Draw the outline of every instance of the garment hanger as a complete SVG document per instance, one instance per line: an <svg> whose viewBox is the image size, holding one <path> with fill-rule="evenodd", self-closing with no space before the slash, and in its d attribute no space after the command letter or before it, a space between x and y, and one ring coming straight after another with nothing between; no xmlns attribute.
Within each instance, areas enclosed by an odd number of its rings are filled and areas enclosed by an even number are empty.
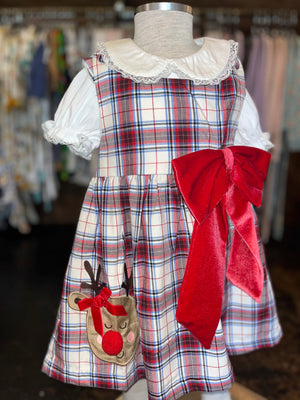
<svg viewBox="0 0 300 400"><path fill-rule="evenodd" d="M147 11L159 10L168 11L178 11L185 12L191 14L192 14L192 7L188 5L179 3L169 2L154 2L152 3L148 3L141 5L136 8L136 13Z"/></svg>

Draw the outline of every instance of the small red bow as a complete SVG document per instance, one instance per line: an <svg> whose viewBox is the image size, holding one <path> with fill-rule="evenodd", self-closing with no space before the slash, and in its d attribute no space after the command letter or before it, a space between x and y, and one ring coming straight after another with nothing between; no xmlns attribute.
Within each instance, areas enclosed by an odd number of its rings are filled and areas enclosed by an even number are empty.
<svg viewBox="0 0 300 400"><path fill-rule="evenodd" d="M186 269L180 292L176 316L177 320L195 335L205 348L210 348L221 314L225 275L228 280L251 296L255 301L260 302L263 285L263 271L251 203L257 206L261 205L262 190L270 159L270 154L262 150L250 147L234 146L221 150L203 150L192 153L173 160L172 164L177 185L195 220ZM226 255L226 246L228 235L228 216L232 222L234 227L228 259Z"/></svg>
<svg viewBox="0 0 300 400"><path fill-rule="evenodd" d="M113 305L107 301L110 297L112 292L107 287L103 287L100 293L96 296L92 298L85 298L79 301L78 304L80 311L86 310L87 308L91 307L91 311L94 325L96 331L102 336L103 334L103 325L101 313L101 307L105 307L110 314L117 316L126 316L127 314L125 308L121 305Z"/></svg>

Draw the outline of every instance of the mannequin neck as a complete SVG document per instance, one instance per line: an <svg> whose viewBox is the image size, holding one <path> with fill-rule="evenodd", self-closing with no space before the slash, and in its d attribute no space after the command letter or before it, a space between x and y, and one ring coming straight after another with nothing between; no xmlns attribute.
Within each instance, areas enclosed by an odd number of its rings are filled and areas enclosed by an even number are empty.
<svg viewBox="0 0 300 400"><path fill-rule="evenodd" d="M188 56L198 51L200 47L194 42L193 35L193 18L191 14L179 11L152 10L154 11L144 11L136 14L134 20L134 40L137 45L146 52L160 57L171 58L179 58Z"/></svg>

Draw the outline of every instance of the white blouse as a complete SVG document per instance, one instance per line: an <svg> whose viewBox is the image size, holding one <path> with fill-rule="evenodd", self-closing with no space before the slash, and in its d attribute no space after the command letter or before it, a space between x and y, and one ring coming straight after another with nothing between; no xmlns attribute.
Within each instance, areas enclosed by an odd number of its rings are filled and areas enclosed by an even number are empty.
<svg viewBox="0 0 300 400"><path fill-rule="evenodd" d="M105 63L111 68L118 70L124 75L140 81L153 81L162 77L180 77L184 76L195 81L195 72L192 66L203 65L204 56L207 64L211 58L211 63L215 65L215 71L218 71L218 79L223 79L230 69L236 58L237 47L231 44L235 42L203 38L195 42L202 43L203 49L194 55L177 60L164 59L145 53L135 45L131 39L123 39L118 41L108 42L102 46ZM47 121L42 125L45 137L50 143L67 145L73 153L89 160L92 156L93 150L99 147L102 129L100 110L95 86L87 70L83 68L74 78L60 103L53 120ZM247 91L241 112L238 127L233 144L256 147L268 151L272 146L268 133L262 132L256 107L250 95ZM141 76L139 66L141 62L143 66L152 64L157 71L158 61L161 68L159 74L151 75L147 69L147 77ZM127 54L127 66L123 63L120 69L120 50L123 54ZM211 76L211 81L215 82L215 77ZM199 71L196 76L199 77Z"/></svg>

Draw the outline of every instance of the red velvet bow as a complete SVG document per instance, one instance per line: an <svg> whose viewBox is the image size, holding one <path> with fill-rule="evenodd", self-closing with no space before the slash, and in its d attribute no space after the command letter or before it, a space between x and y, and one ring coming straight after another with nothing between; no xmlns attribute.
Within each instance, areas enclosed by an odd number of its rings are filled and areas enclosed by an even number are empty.
<svg viewBox="0 0 300 400"><path fill-rule="evenodd" d="M82 311L90 307L91 307L91 311L94 325L96 331L102 336L103 334L103 326L101 312L101 307L105 307L110 314L117 316L126 316L127 314L125 308L121 305L113 305L107 301L110 297L112 292L107 288L103 287L100 293L96 296L92 298L85 298L79 301L78 304L80 311Z"/></svg>
<svg viewBox="0 0 300 400"><path fill-rule="evenodd" d="M176 316L177 320L195 335L204 347L210 348L221 314L225 275L228 280L251 296L255 301L260 302L263 284L263 271L251 203L257 206L261 205L262 190L270 159L270 154L262 150L250 147L234 146L221 150L203 150L192 153L173 160L172 164L177 185L195 220L188 259L179 298ZM226 255L226 246L228 235L228 216L232 222L234 227L229 255ZM226 272L224 271L228 259Z"/></svg>

